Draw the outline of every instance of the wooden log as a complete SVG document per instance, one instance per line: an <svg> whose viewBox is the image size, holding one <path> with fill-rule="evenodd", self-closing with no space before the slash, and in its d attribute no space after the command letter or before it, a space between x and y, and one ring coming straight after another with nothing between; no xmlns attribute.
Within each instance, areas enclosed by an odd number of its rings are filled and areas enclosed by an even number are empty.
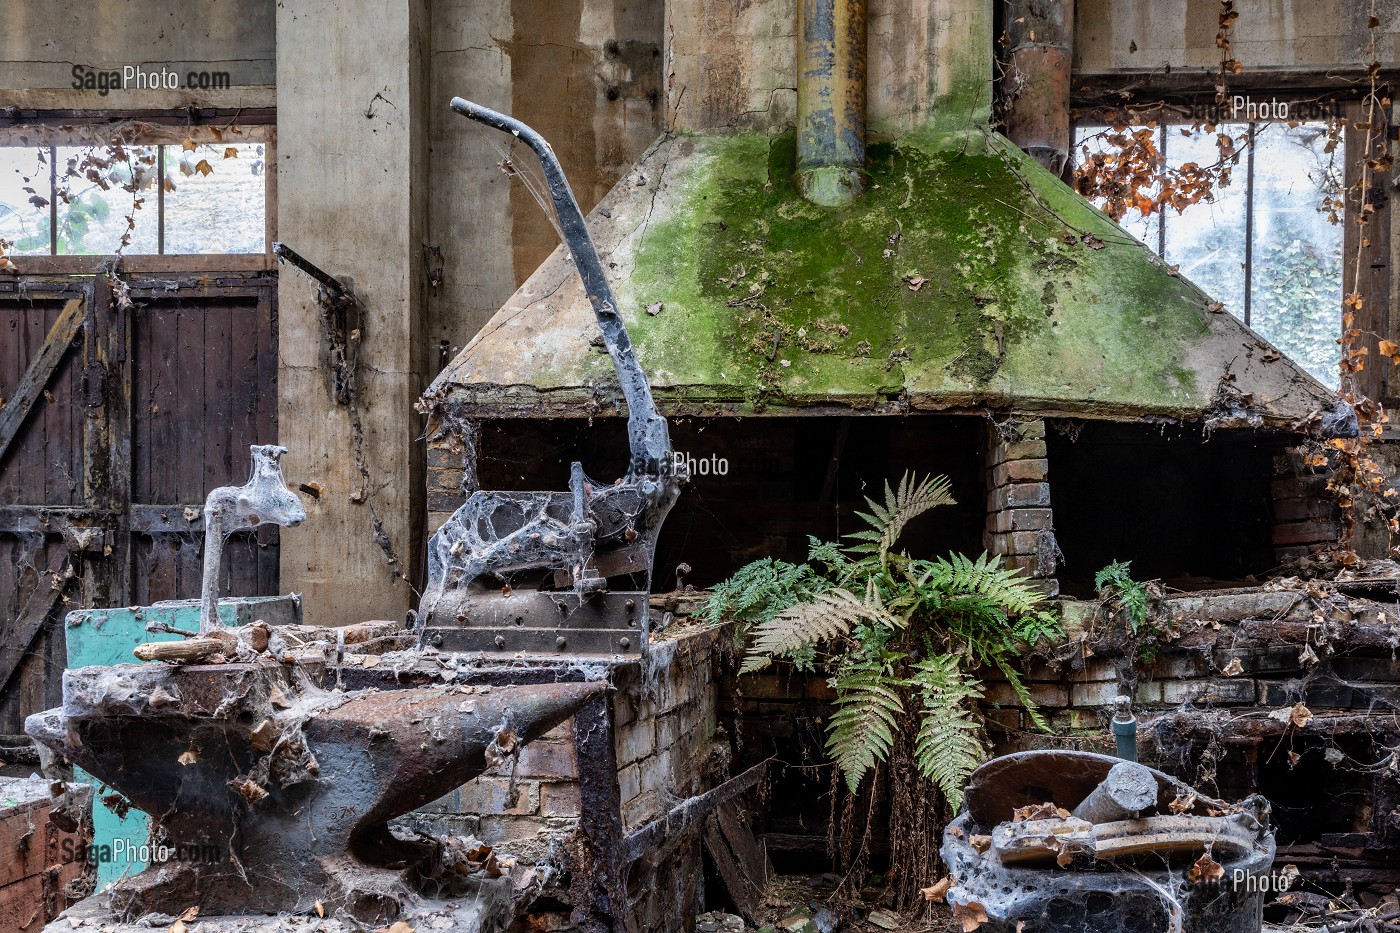
<svg viewBox="0 0 1400 933"><path fill-rule="evenodd" d="M1159 790L1156 778L1150 769L1136 762L1124 761L1113 766L1105 778L1073 811L1073 817L1093 823L1103 823L1132 818L1156 805Z"/></svg>
<svg viewBox="0 0 1400 933"><path fill-rule="evenodd" d="M133 655L143 661L167 661L177 663L196 663L216 654L235 651L236 643L232 637L223 638L215 636L189 638L182 641L167 641L144 643L133 649Z"/></svg>

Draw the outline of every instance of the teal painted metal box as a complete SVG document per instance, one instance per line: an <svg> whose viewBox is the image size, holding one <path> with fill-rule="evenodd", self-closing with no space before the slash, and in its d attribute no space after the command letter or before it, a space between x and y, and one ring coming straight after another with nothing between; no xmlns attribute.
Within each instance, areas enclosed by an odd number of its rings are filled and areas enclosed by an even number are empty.
<svg viewBox="0 0 1400 933"><path fill-rule="evenodd" d="M106 609L87 609L70 612L66 618L67 667L72 668L138 663L131 652L138 644L154 641L178 640L181 635L148 632L145 625L154 622L192 633L199 629L199 600L162 601L149 606ZM76 777L94 786L93 821L93 850L101 854L96 868L98 888L145 868L149 826L147 814L132 808L123 818L103 800L104 786L91 776L75 768ZM219 600L219 619L225 626L242 626L261 619L271 625L301 624L300 597L293 595L270 597L232 597Z"/></svg>

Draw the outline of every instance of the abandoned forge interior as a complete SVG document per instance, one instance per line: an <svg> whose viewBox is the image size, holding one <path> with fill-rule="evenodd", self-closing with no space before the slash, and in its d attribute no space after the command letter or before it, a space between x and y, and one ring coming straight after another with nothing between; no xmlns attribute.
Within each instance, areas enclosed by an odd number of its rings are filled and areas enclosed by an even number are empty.
<svg viewBox="0 0 1400 933"><path fill-rule="evenodd" d="M1400 930L1400 437L1389 415L1400 403L1400 228L1391 226L1400 0L161 0L0 0L0 932L611 933L1377 933Z"/></svg>

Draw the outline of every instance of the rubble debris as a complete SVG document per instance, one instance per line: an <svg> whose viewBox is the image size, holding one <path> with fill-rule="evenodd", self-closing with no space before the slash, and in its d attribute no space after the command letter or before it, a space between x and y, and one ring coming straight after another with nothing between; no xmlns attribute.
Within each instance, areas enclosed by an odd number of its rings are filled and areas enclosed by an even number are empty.
<svg viewBox="0 0 1400 933"><path fill-rule="evenodd" d="M1235 807L1206 797L1166 774L1140 765L1089 752L1035 751L996 758L973 773L966 794L966 810L946 830L942 854L955 880L945 896L966 929L995 933L1109 933L1148 930L1164 933L1258 933L1265 886L1256 882L1271 868L1276 849L1266 800L1254 795ZM990 833L991 844L983 848L972 845L972 839ZM1070 817L1060 814L1073 805Z"/></svg>

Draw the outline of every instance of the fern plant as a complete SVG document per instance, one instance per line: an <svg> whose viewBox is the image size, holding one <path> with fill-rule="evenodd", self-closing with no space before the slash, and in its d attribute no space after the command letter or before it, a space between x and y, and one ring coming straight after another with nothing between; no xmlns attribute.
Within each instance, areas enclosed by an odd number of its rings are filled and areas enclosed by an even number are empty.
<svg viewBox="0 0 1400 933"><path fill-rule="evenodd" d="M911 558L896 546L910 523L934 508L954 503L947 478L906 475L894 490L887 483L883 502L867 498L868 511L858 513L867 526L836 543L811 539L808 563L797 565L764 559L747 565L715 590L704 611L712 620L731 615L754 625L743 671L759 670L780 657L805 666L820 663L830 674L838 708L828 723L826 750L854 795L871 769L889 761L904 723L915 716L914 764L956 809L960 804L963 784L984 758L978 702L983 690L973 671L990 665L1009 680L1037 726L1048 731L1013 662L1038 641L1060 635L1060 627L1031 580L984 553L975 559L958 554L931 560Z"/></svg>
<svg viewBox="0 0 1400 933"><path fill-rule="evenodd" d="M1128 620L1135 635L1147 621L1149 606L1149 593L1144 584L1134 580L1130 574L1131 561L1121 562L1115 560L1095 574L1094 583L1106 605L1116 611L1120 611Z"/></svg>

